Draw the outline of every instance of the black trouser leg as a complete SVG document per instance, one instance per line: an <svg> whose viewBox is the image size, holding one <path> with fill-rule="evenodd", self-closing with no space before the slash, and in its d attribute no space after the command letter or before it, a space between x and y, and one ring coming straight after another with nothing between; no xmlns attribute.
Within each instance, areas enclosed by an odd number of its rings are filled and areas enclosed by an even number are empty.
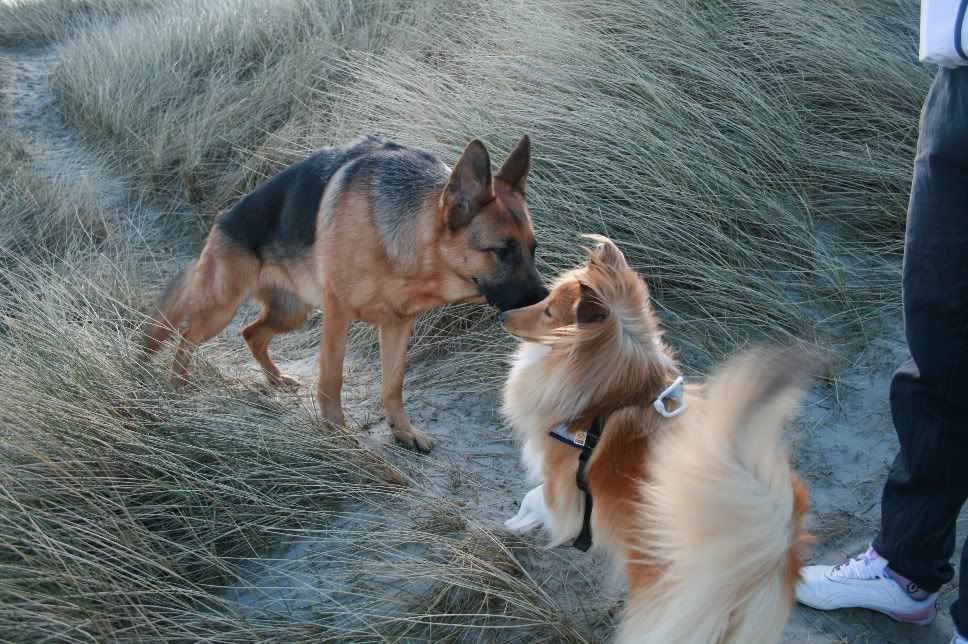
<svg viewBox="0 0 968 644"><path fill-rule="evenodd" d="M890 408L901 447L883 491L881 531L873 545L890 563L891 568L933 593L954 576L950 560L955 544L955 521L968 493L968 68L939 71L922 110L918 148L907 221L903 277L904 324L911 358L897 370L891 385ZM968 635L968 604L959 601L952 609L959 631ZM962 589L967 591L965 578L968 570L962 568Z"/></svg>
<svg viewBox="0 0 968 644"><path fill-rule="evenodd" d="M957 629L959 633L968 636L968 605L965 604L968 602L968 539L966 539L962 549L961 557L959 566L960 570L959 579L959 598L951 605L951 613Z"/></svg>

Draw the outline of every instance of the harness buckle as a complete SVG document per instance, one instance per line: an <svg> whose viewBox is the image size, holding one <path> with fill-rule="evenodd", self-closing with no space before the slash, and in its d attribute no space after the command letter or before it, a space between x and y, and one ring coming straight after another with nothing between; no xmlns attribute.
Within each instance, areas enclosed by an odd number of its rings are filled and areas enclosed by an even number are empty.
<svg viewBox="0 0 968 644"><path fill-rule="evenodd" d="M666 418L672 418L680 415L686 410L687 406L684 400L684 378L680 375L671 385L661 392L652 405L655 410L662 416ZM680 405L671 411L666 407L665 403L666 399L678 401Z"/></svg>

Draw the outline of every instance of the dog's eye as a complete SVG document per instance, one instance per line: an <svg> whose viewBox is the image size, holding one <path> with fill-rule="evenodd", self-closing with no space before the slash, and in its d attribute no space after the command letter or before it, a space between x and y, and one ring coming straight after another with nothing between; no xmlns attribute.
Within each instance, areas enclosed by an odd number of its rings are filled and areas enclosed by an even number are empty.
<svg viewBox="0 0 968 644"><path fill-rule="evenodd" d="M513 239L509 239L504 246L498 247L493 250L499 258L504 259L508 258L512 254L516 247L516 241Z"/></svg>
<svg viewBox="0 0 968 644"><path fill-rule="evenodd" d="M548 317L552 317L552 314L550 310L550 307L546 307L544 311L544 315Z"/></svg>

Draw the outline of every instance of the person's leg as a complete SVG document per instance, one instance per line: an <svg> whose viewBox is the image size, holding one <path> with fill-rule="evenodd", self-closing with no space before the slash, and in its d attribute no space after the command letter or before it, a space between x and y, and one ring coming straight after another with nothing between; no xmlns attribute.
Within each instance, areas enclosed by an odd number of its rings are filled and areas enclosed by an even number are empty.
<svg viewBox="0 0 968 644"><path fill-rule="evenodd" d="M797 601L819 609L862 607L880 611L900 620L924 624L934 619L936 598L897 578L901 575L932 593L953 576L949 561L954 545L954 522L968 492L968 394L961 391L968 382L968 67L957 70L940 70L923 107L907 222L903 283L904 324L912 358L899 368L891 384L891 408L900 448L884 488L882 503L882 529L870 550L837 566L807 566L802 571L802 580L797 589ZM966 621L955 615L956 625Z"/></svg>
<svg viewBox="0 0 968 644"><path fill-rule="evenodd" d="M873 545L876 551L889 561L890 568L932 593L954 576L950 561L955 546L954 523L968 492L968 397L964 389L968 384L968 69L942 70L932 87L923 112L907 225L903 278L904 325L911 358L898 369L891 384L891 409L900 447L882 495L882 528Z"/></svg>
<svg viewBox="0 0 968 644"><path fill-rule="evenodd" d="M958 633L964 636L968 636L968 539L966 539L962 549L959 567L959 598L951 605L951 613Z"/></svg>

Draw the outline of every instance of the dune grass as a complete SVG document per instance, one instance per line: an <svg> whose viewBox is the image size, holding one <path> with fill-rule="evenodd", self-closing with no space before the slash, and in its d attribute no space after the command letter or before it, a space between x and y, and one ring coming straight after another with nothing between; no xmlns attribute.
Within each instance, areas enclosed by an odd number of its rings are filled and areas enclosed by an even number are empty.
<svg viewBox="0 0 968 644"><path fill-rule="evenodd" d="M311 407L287 404L205 369L198 391L188 398L174 394L155 369L146 369L132 356L125 280L119 278L110 289L66 267L22 266L18 281L0 288L0 361L6 385L0 419L0 536L0 637L6 641L198 641L246 641L268 638L280 641L364 641L434 633L469 633L483 628L524 629L547 641L584 641L576 626L561 622L561 609L524 570L517 545L472 525L441 498L429 495L415 480L408 488L386 482L394 470L386 461L337 430L323 431ZM251 607L238 596L272 592L271 582L259 581L253 561L270 566L275 552L282 562L275 578L286 574L286 550L308 542L315 548L298 559L299 571L323 569L301 614L269 601Z"/></svg>
<svg viewBox="0 0 968 644"><path fill-rule="evenodd" d="M912 59L917 12L893 0L882 11L843 1L817 6L749 0L702 3L664 2L529 3L521 6L483 0L450 5L290 1L267 5L259 0L221 0L199 11L176 8L101 25L76 38L66 50L54 82L72 120L130 162L131 179L213 214L276 170L310 151L368 131L427 148L450 163L468 138L482 136L498 160L524 131L533 135L536 162L529 188L546 273L579 260L578 232L595 231L613 236L656 289L658 302L686 359L697 368L756 337L801 337L810 341L864 337L873 318L896 305L896 269L919 104L928 78ZM454 326L488 335L475 313L431 317L429 330ZM422 335L437 349L453 352L448 334L430 331Z"/></svg>
<svg viewBox="0 0 968 644"><path fill-rule="evenodd" d="M56 256L80 245L97 245L107 242L116 232L104 218L95 189L77 190L64 184L45 180L30 169L31 155L25 141L8 127L0 125L0 200L3 204L2 220L4 224L0 228L0 248L9 253L28 254L37 253ZM38 211L44 212L44 216L37 216Z"/></svg>
<svg viewBox="0 0 968 644"><path fill-rule="evenodd" d="M311 115L326 119L326 101L317 99L318 91L339 94L346 77L342 60L347 51L381 51L406 34L420 29L439 3L376 1L372 2L287 0L269 3L262 0L218 0L198 5L174 6L125 18L84 32L69 46L54 80L70 117L99 137L115 143L122 154L135 163L134 175L140 182L201 207L221 208L234 198L241 186L253 181L240 166L267 135ZM98 89L93 92L81 87L96 76ZM108 60L114 73L102 73ZM123 60L125 69L112 66Z"/></svg>
<svg viewBox="0 0 968 644"><path fill-rule="evenodd" d="M40 47L65 39L87 27L107 18L113 18L149 7L158 6L165 2L173 2L178 0L3 0L0 4L0 46Z"/></svg>

